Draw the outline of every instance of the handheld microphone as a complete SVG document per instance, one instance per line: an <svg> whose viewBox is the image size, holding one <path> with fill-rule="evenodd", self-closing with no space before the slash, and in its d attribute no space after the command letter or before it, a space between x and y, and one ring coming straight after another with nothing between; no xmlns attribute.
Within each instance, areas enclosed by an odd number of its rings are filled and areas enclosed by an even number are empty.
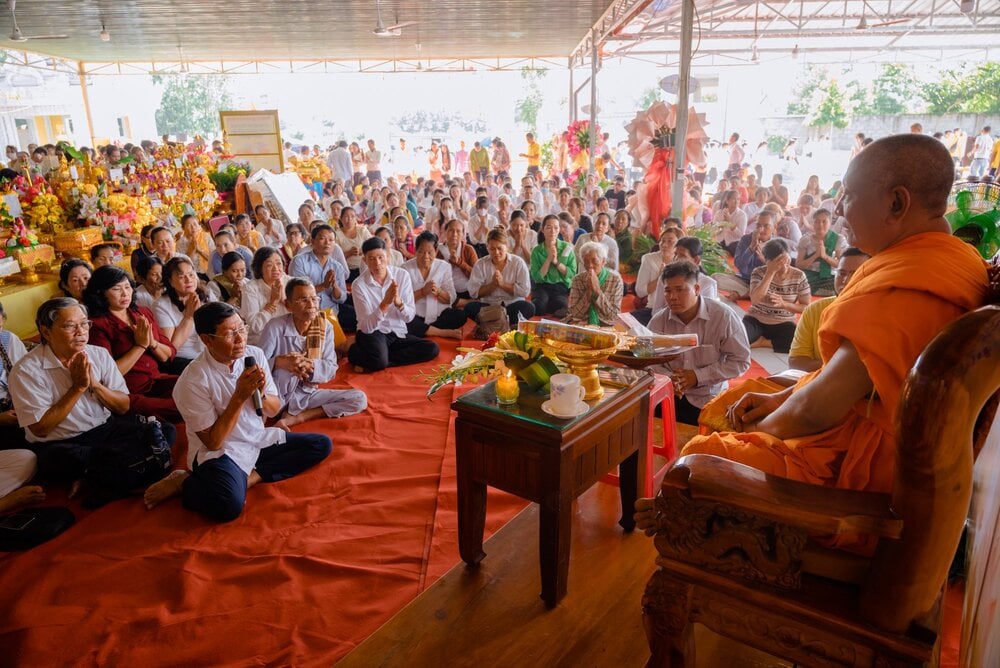
<svg viewBox="0 0 1000 668"><path fill-rule="evenodd" d="M252 401L258 416L263 417L263 406L261 393L259 389L256 389L252 396ZM245 369L249 369L255 367L257 363L256 359L252 356L246 356L244 360Z"/></svg>

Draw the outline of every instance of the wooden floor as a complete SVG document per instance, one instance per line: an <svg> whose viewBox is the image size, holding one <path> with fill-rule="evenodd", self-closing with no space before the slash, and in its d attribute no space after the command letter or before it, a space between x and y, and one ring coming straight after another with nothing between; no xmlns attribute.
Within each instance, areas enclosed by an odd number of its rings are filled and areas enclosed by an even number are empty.
<svg viewBox="0 0 1000 668"><path fill-rule="evenodd" d="M336 665L345 667L400 666L554 667L559 666L643 666L649 655L641 623L640 600L645 584L655 567L653 541L639 532L626 536L617 524L620 502L617 488L598 483L575 503L568 594L556 609L547 610L539 597L540 581L538 562L538 506L532 503L485 544L486 559L474 570L460 563ZM698 666L791 666L760 652L735 645L697 626Z"/></svg>

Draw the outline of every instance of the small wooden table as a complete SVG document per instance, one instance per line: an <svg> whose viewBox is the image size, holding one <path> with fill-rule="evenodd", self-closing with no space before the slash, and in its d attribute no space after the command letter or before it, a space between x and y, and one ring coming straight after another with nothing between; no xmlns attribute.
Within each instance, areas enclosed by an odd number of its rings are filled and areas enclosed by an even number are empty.
<svg viewBox="0 0 1000 668"><path fill-rule="evenodd" d="M628 533L635 528L633 516L637 490L646 478L646 460L637 454L646 446L651 374L639 370L609 367L599 370L606 394L600 399L588 402L592 409L578 418L560 419L549 415L540 409L547 396L527 391L524 385L518 403L508 407L497 404L494 381L458 397L451 407L456 411L456 452L458 495L459 542L461 558L472 567L484 559L483 538L486 510L486 488L487 484L540 504L539 543L542 597L548 607L553 607L566 595L573 500L616 466L620 466L621 525Z"/></svg>

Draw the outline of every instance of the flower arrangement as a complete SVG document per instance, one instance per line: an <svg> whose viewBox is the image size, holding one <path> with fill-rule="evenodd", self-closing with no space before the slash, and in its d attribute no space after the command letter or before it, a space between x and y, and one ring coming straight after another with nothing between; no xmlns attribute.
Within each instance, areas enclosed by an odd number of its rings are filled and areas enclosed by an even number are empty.
<svg viewBox="0 0 1000 668"><path fill-rule="evenodd" d="M575 158L579 153L589 150L593 137L600 135L600 126L595 124L594 132L591 132L590 120L581 120L570 124L562 136L567 145L568 153L571 158Z"/></svg>
<svg viewBox="0 0 1000 668"><path fill-rule="evenodd" d="M467 381L472 382L498 376L509 369L534 389L540 389L547 385L550 376L558 372L555 361L546 355L537 336L519 331L511 331L504 334L492 333L481 348L458 348L460 354L448 365L440 365L435 372L422 375L432 382L427 394L428 398L446 385L452 383L457 385Z"/></svg>
<svg viewBox="0 0 1000 668"><path fill-rule="evenodd" d="M237 163L231 162L221 168L210 171L208 175L218 193L233 191L240 175L246 175L249 171L250 167L248 163Z"/></svg>
<svg viewBox="0 0 1000 668"><path fill-rule="evenodd" d="M22 206L26 216L35 229L48 229L57 230L62 227L65 220L65 213L57 197L50 192L46 191L36 194L28 200L22 201Z"/></svg>
<svg viewBox="0 0 1000 668"><path fill-rule="evenodd" d="M3 231L0 240L0 259L7 258L12 252L33 248L39 244L37 235L27 227L21 217L13 217L4 201L0 198L0 227Z"/></svg>

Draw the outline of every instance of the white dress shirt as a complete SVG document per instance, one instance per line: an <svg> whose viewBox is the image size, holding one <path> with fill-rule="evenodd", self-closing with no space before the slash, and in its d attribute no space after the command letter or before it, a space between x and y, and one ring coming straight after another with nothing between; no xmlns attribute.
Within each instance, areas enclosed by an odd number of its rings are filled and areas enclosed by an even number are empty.
<svg viewBox="0 0 1000 668"><path fill-rule="evenodd" d="M473 299L491 304L509 304L526 298L530 291L530 276L528 266L519 256L508 254L506 264L501 273L502 281L513 285L513 292L509 292L498 287L488 295L480 297L479 292L483 285L491 282L496 269L491 259L488 255L478 260L471 273L468 284L468 292Z"/></svg>
<svg viewBox="0 0 1000 668"><path fill-rule="evenodd" d="M526 231L522 245L522 250L515 251L513 236L508 235L507 245L510 253L522 258L525 262L530 264L530 258L532 250L538 245L538 234L529 228Z"/></svg>
<svg viewBox="0 0 1000 668"><path fill-rule="evenodd" d="M255 279L244 285L240 305L240 313L247 327L247 339L250 344L257 345L261 332L268 321L275 317L284 315L288 313L283 298L277 305L273 312L263 309L270 299L271 286L260 279ZM290 276L284 274L281 279L282 288L282 295L284 295L284 288Z"/></svg>
<svg viewBox="0 0 1000 668"><path fill-rule="evenodd" d="M73 386L70 370L60 362L48 345L42 344L21 358L12 368L9 386L19 424L24 430L27 441L34 443L68 440L103 424L112 416L110 410L100 403L95 393L87 390L75 403L69 413L47 436L39 437L26 427L39 422L48 410L60 400ZM110 353L103 347L87 345L85 351L90 361L92 377L111 390L128 394L126 383Z"/></svg>
<svg viewBox="0 0 1000 668"><path fill-rule="evenodd" d="M440 302L436 296L429 294L415 300L415 315L422 317L426 323L433 323L438 317L456 298L456 293L452 278L451 266L448 262L434 258L426 279L423 277L415 258L405 262L402 268L409 274L412 290L419 290L429 281L434 281L437 285L439 291L443 291L449 298L447 304Z"/></svg>
<svg viewBox="0 0 1000 668"><path fill-rule="evenodd" d="M248 400L243 404L235 425L218 450L209 450L196 434L211 428L223 413L235 391L236 385L245 368L243 360L234 361L231 368L215 359L206 350L186 368L177 381L173 393L175 403L184 420L188 439L188 466L226 455L248 475L253 470L261 449L286 441L286 432L278 428L265 428L264 419L256 414L252 401ZM247 346L245 356L253 356L266 375L265 395L278 397L278 392L269 368L269 363L261 349L254 346Z"/></svg>
<svg viewBox="0 0 1000 668"><path fill-rule="evenodd" d="M170 300L168 295L164 294L154 301L152 310L158 325L162 328L167 327L173 329L179 325L183 318L183 314ZM191 332L187 340L180 345L176 346L176 356L181 358L192 359L198 356L204 349L204 345L192 327ZM211 293L207 293L206 302L215 301Z"/></svg>
<svg viewBox="0 0 1000 668"><path fill-rule="evenodd" d="M278 248L286 242L286 232L283 225L280 221L272 219L272 231L268 232L265 224L261 222L256 225L256 231L260 233L264 239L266 245Z"/></svg>
<svg viewBox="0 0 1000 668"><path fill-rule="evenodd" d="M714 224L726 226L717 233L716 240L728 245L738 242L746 232L747 216L745 212L738 208L731 212L724 208L720 208L715 214L713 221Z"/></svg>
<svg viewBox="0 0 1000 668"><path fill-rule="evenodd" d="M357 330L369 334L378 331L386 334L391 333L401 338L405 338L407 334L407 323L415 316L415 310L412 286L408 272L401 268L388 266L385 281L380 285L366 269L352 284L352 292L357 318ZM380 305L392 281L397 283L398 297L403 304L402 308L398 308L394 302L384 314L380 308Z"/></svg>
<svg viewBox="0 0 1000 668"><path fill-rule="evenodd" d="M473 209L469 214L468 233L470 239L473 244L485 244L489 231L496 227L498 223L497 218L489 213L483 219L479 214L477 210Z"/></svg>
<svg viewBox="0 0 1000 668"><path fill-rule="evenodd" d="M27 355L27 350L20 338L12 332L4 330L0 330L0 343L4 348L11 363L15 364L18 360ZM0 361L0 399L4 399L9 397L9 379L7 370L5 365Z"/></svg>
<svg viewBox="0 0 1000 668"><path fill-rule="evenodd" d="M659 277L662 272L664 264L660 250L644 254L641 258L640 265L635 284L636 295L641 298L648 297L648 284Z"/></svg>

